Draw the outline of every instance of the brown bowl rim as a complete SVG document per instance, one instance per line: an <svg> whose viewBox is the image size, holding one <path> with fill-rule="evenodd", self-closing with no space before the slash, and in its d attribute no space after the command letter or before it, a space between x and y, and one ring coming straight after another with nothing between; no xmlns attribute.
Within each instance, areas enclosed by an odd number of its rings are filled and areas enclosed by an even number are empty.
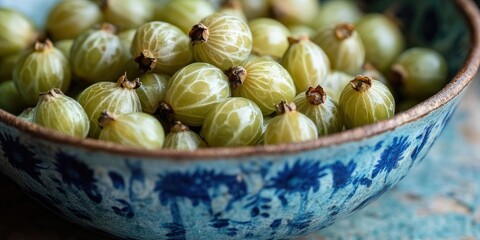
<svg viewBox="0 0 480 240"><path fill-rule="evenodd" d="M5 123L33 137L60 144L92 151L100 151L111 154L151 159L153 160L166 159L185 161L240 158L246 159L252 156L259 157L267 157L290 154L296 154L300 152L314 150L357 141L396 129L396 128L421 118L444 105L461 93L464 88L473 80L480 63L480 13L473 0L454 0L461 11L463 11L471 31L471 40L472 46L465 62L461 69L456 73L451 82L435 95L406 111L397 114L392 118L373 124L321 137L315 140L300 143L284 144L268 146L230 147L199 149L195 151L179 151L166 149L152 150L115 144L93 139L82 139L61 134L20 119L14 115L0 109L0 121Z"/></svg>

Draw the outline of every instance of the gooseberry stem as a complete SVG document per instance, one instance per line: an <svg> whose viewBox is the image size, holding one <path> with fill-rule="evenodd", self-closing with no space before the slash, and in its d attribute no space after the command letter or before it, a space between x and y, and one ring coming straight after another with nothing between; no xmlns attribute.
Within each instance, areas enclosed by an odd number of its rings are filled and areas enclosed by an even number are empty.
<svg viewBox="0 0 480 240"><path fill-rule="evenodd" d="M158 115L160 118L165 120L169 123L173 122L174 120L174 112L170 105L167 103L161 102L157 108L154 113L154 115Z"/></svg>
<svg viewBox="0 0 480 240"><path fill-rule="evenodd" d="M235 89L243 84L247 76L247 72L246 69L240 66L235 66L226 71L226 74L233 89Z"/></svg>
<svg viewBox="0 0 480 240"><path fill-rule="evenodd" d="M109 23L104 22L104 23L101 24L100 30L103 31L113 34L116 34L117 30L115 26Z"/></svg>
<svg viewBox="0 0 480 240"><path fill-rule="evenodd" d="M303 34L301 35L297 38L292 37L288 37L289 46L290 45L292 45L297 44L301 42L308 41L310 40L308 36L308 35Z"/></svg>
<svg viewBox="0 0 480 240"><path fill-rule="evenodd" d="M123 75L119 78L117 82L118 86L131 90L133 90L138 89L141 85L140 79L138 78L137 78L132 81L131 81L127 78L127 74L125 71L124 75Z"/></svg>
<svg viewBox="0 0 480 240"><path fill-rule="evenodd" d="M99 127L103 129L106 125L107 126L116 120L116 116L113 114L107 111L103 111L100 115L98 121Z"/></svg>
<svg viewBox="0 0 480 240"><path fill-rule="evenodd" d="M62 91L60 89L56 88L53 88L46 92L41 92L39 96L39 100L42 101L43 101L55 98L59 96L64 95Z"/></svg>
<svg viewBox="0 0 480 240"><path fill-rule="evenodd" d="M306 94L307 101L308 101L313 105L319 105L325 103L327 95L326 94L323 88L319 85L316 88L310 87L308 89L305 94Z"/></svg>
<svg viewBox="0 0 480 240"><path fill-rule="evenodd" d="M143 74L154 69L156 65L157 61L157 59L147 50L143 50L140 54L140 55L135 58L134 60L139 66L140 73Z"/></svg>
<svg viewBox="0 0 480 240"><path fill-rule="evenodd" d="M367 90L371 88L372 84L372 79L369 77L364 76L360 75L357 75L351 82L350 80L350 84L354 90L362 93L367 91Z"/></svg>
<svg viewBox="0 0 480 240"><path fill-rule="evenodd" d="M349 23L341 23L336 25L334 31L335 31L335 35L338 40L344 40L350 37L353 33L355 29L354 25Z"/></svg>
<svg viewBox="0 0 480 240"><path fill-rule="evenodd" d="M279 104L275 105L276 111L278 115L285 114L287 113L296 111L296 107L295 103L288 103L284 100L282 100Z"/></svg>
<svg viewBox="0 0 480 240"><path fill-rule="evenodd" d="M189 127L181 122L179 121L175 121L173 125L170 129L171 132L176 133L189 131Z"/></svg>
<svg viewBox="0 0 480 240"><path fill-rule="evenodd" d="M189 33L189 38L190 36L192 46L201 43L205 43L208 41L209 35L209 31L207 27L201 23L200 23L193 26Z"/></svg>
<svg viewBox="0 0 480 240"><path fill-rule="evenodd" d="M37 41L34 46L34 50L38 52L42 52L51 50L52 48L53 50L53 43L48 39L47 39L43 42Z"/></svg>

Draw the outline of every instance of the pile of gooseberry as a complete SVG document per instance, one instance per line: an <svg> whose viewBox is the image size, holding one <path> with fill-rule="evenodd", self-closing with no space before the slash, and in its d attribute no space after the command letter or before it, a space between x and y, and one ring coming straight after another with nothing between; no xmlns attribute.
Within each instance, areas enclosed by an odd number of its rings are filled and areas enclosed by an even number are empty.
<svg viewBox="0 0 480 240"><path fill-rule="evenodd" d="M57 3L48 14L44 29L40 30L25 16L15 11L0 7L0 108L26 120L61 133L82 138L93 138L131 146L153 149L165 148L189 151L205 147L232 147L309 141L325 135L382 121L436 93L447 83L447 65L445 59L435 50L423 47L407 47L398 19L379 13L365 13L350 0L330 0L321 4L316 0L84 0L65 1Z"/></svg>

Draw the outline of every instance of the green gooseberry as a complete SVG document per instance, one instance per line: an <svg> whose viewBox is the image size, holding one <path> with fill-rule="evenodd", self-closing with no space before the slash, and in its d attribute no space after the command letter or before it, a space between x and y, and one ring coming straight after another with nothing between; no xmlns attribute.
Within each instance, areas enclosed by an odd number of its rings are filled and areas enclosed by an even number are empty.
<svg viewBox="0 0 480 240"><path fill-rule="evenodd" d="M244 12L248 19L252 20L252 19L268 17L270 14L271 5L270 4L270 0L240 0L241 5Z"/></svg>
<svg viewBox="0 0 480 240"><path fill-rule="evenodd" d="M140 69L144 72L152 71L156 73L172 74L192 62L192 55L188 37L180 29L169 23L156 21L146 23L138 28L131 45L131 53L135 60L138 64Z"/></svg>
<svg viewBox="0 0 480 240"><path fill-rule="evenodd" d="M36 105L39 93L48 91L53 88L58 88L65 92L69 89L71 78L70 66L68 61L60 50L56 49L50 41L46 39L45 43L37 42L33 48L25 52L18 60L14 68L13 80L20 94L25 102L30 106Z"/></svg>
<svg viewBox="0 0 480 240"><path fill-rule="evenodd" d="M433 95L442 89L448 82L448 66L444 57L434 49L417 47L406 50L399 55L391 67L392 77L392 85L399 87L401 92L405 97L413 99L423 100Z"/></svg>
<svg viewBox="0 0 480 240"><path fill-rule="evenodd" d="M149 21L153 18L154 11L153 4L151 0L101 0L101 8L103 15L104 20L115 25L120 29L124 30L137 28L141 25Z"/></svg>
<svg viewBox="0 0 480 240"><path fill-rule="evenodd" d="M318 32L312 40L322 48L327 55L330 61L332 69L341 71L352 74L357 74L365 62L365 49L362 41L359 35L356 31L354 25L347 23L343 23L321 29Z"/></svg>
<svg viewBox="0 0 480 240"><path fill-rule="evenodd" d="M232 95L238 97L243 97L251 100L257 104L264 115L269 115L275 112L275 104L283 100L289 101L293 101L296 94L295 86L292 78L286 69L276 62L267 58L261 57L263 58L252 58L244 63L242 66L237 66L233 67L226 72L232 88Z"/></svg>
<svg viewBox="0 0 480 240"><path fill-rule="evenodd" d="M371 13L363 16L356 24L356 30L360 36L365 46L369 46L365 48L366 60L372 64L381 72L386 72L391 66L396 57L405 49L405 40L398 26L388 19L385 15L377 13Z"/></svg>
<svg viewBox="0 0 480 240"><path fill-rule="evenodd" d="M258 140L262 134L263 120L263 116L259 107L252 101L245 98L238 97L234 97L223 101L210 110L207 115L201 130L200 134L211 147L224 147L245 146L254 145Z"/></svg>
<svg viewBox="0 0 480 240"><path fill-rule="evenodd" d="M206 63L193 63L176 72L168 82L166 93L164 100L159 107L159 112L169 120L174 119L182 122L190 126L202 126L209 111L217 104L230 97L231 95L228 79L222 71L213 65Z"/></svg>
<svg viewBox="0 0 480 240"><path fill-rule="evenodd" d="M339 105L343 115L344 123L346 128L349 129L375 123L392 117L395 113L395 100L389 89L379 81L358 74L344 89L340 97Z"/></svg>
<svg viewBox="0 0 480 240"><path fill-rule="evenodd" d="M212 64L222 70L226 70L236 65L240 64L247 59L252 51L252 34L249 27L246 22L237 17L220 13L213 13L200 21L200 23L193 26L189 34L191 40L193 55L195 60Z"/></svg>
<svg viewBox="0 0 480 240"><path fill-rule="evenodd" d="M258 56L270 56L276 59L281 59L284 54L288 48L289 44L288 39L290 32L283 24L278 21L274 19L268 18L257 18L259 19L254 19L248 22L248 25L252 32L253 44L252 53Z"/></svg>
<svg viewBox="0 0 480 240"><path fill-rule="evenodd" d="M101 129L98 139L130 146L151 149L161 149L165 139L165 133L163 128L159 121L154 117L148 114L141 112L134 112L122 114L114 114L104 110L99 116L98 123L100 125Z"/></svg>
<svg viewBox="0 0 480 240"><path fill-rule="evenodd" d="M294 100L298 112L302 113L309 118L315 123L319 136L326 135L342 131L344 127L343 119L343 115L339 109L338 105L332 98L328 97L322 87L319 85L315 88L311 87L304 93L298 94Z"/></svg>
<svg viewBox="0 0 480 240"><path fill-rule="evenodd" d="M320 8L319 0L271 0L271 11L274 17L275 18L287 26L300 24L303 25L311 25L316 16Z"/></svg>
<svg viewBox="0 0 480 240"><path fill-rule="evenodd" d="M288 28L290 32L290 36L294 38L298 38L303 35L305 35L309 37L309 38L313 37L316 33L316 31L312 28L306 25L292 25L288 27Z"/></svg>
<svg viewBox="0 0 480 240"><path fill-rule="evenodd" d="M124 63L123 53L123 49L119 38L116 34L116 30L114 26L105 22L100 29L92 29L83 33L75 39L71 49L70 60L74 74L78 77L90 84L103 81L111 81L117 77L120 73L121 67Z"/></svg>
<svg viewBox="0 0 480 240"><path fill-rule="evenodd" d="M357 3L355 1L347 0L329 0L320 5L320 9L317 14L311 26L315 29L321 29L333 26L340 23L355 23L361 18L363 14Z"/></svg>
<svg viewBox="0 0 480 240"><path fill-rule="evenodd" d="M118 36L120 40L123 50L123 54L124 62L126 62L132 59L133 57L131 53L131 48L134 37L136 33L136 29L129 29L119 33Z"/></svg>
<svg viewBox="0 0 480 240"><path fill-rule="evenodd" d="M39 125L65 134L82 138L87 136L90 126L88 116L80 104L72 98L65 95L63 93L60 89L54 88L47 92L41 93L33 115L33 122Z"/></svg>
<svg viewBox="0 0 480 240"><path fill-rule="evenodd" d="M154 20L166 22L176 26L180 29L187 35L191 29L193 25L197 24L202 19L215 12L214 8L210 2L206 0L172 0L167 3L158 11Z"/></svg>
<svg viewBox="0 0 480 240"><path fill-rule="evenodd" d="M289 38L290 45L282 59L282 65L291 75L295 84L296 89L296 93L303 93L312 86L316 86L324 83L330 70L330 62L326 54L319 46L312 42L310 40L305 34L296 39Z"/></svg>
<svg viewBox="0 0 480 240"><path fill-rule="evenodd" d="M13 79L13 70L16 64L22 53L20 52L12 54L0 59L0 82L1 82Z"/></svg>
<svg viewBox="0 0 480 240"><path fill-rule="evenodd" d="M8 112L16 115L17 114L21 113L27 106L17 89L13 80L9 80L0 83L0 109L2 109Z"/></svg>
<svg viewBox="0 0 480 240"><path fill-rule="evenodd" d="M303 142L305 141L317 139L318 135L318 132L314 122L309 118L303 114L297 111L294 103L287 103L284 101L276 105L277 111L277 115L271 120L266 129L264 137L265 144L269 145L287 143Z"/></svg>
<svg viewBox="0 0 480 240"><path fill-rule="evenodd" d="M141 104L138 96L135 91L135 89L139 88L141 84L138 78L132 81L128 80L125 74L118 79L117 83L111 82L98 82L90 86L80 93L77 100L84 109L88 116L90 123L90 128L88 136L97 139L100 133L100 129L97 123L100 114L104 111L108 111L115 114L121 114L133 112L142 112Z"/></svg>
<svg viewBox="0 0 480 240"><path fill-rule="evenodd" d="M136 90L138 96L140 100L143 112L150 114L154 114L159 105L159 103L163 101L165 97L168 81L170 77L168 75L152 73L148 73L141 76L140 77L141 86Z"/></svg>
<svg viewBox="0 0 480 240"><path fill-rule="evenodd" d="M345 87L354 77L353 75L349 74L340 71L332 70L327 76L323 86L324 90L328 96L336 102L338 103L340 99L340 96L342 92Z"/></svg>
<svg viewBox="0 0 480 240"><path fill-rule="evenodd" d="M170 132L166 135L164 145L163 147L166 149L173 149L181 151L192 151L201 148L207 147L206 143L198 134L191 130L189 128L187 125L185 125L179 121L176 121L172 127L170 128Z"/></svg>
<svg viewBox="0 0 480 240"><path fill-rule="evenodd" d="M2 8L0 8L0 58L19 52L25 49L30 45L35 42L37 37L37 33L34 25L28 18L21 14L13 10Z"/></svg>
<svg viewBox="0 0 480 240"><path fill-rule="evenodd" d="M66 39L74 39L97 24L102 20L102 14L98 5L91 1L87 0L71 0L67 1L59 1L52 9L49 13L46 22L46 29L49 35L56 41Z"/></svg>

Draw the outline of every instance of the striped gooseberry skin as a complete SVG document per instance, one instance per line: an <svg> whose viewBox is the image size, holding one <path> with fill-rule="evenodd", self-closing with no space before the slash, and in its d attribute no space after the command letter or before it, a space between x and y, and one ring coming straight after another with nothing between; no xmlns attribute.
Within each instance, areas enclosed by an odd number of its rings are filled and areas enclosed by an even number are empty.
<svg viewBox="0 0 480 240"><path fill-rule="evenodd" d="M253 43L252 53L258 56L270 56L277 59L281 59L284 54L289 46L288 37L290 34L290 30L277 20L269 18L257 18L259 19L254 19L248 22L248 25L252 33Z"/></svg>
<svg viewBox="0 0 480 240"><path fill-rule="evenodd" d="M173 111L174 119L180 121L189 126L201 126L203 123L207 114L215 105L231 96L228 79L222 71L213 65L206 63L193 63L176 72L169 81L167 87L164 103L168 105Z"/></svg>
<svg viewBox="0 0 480 240"><path fill-rule="evenodd" d="M152 1L148 0L102 0L101 7L102 12L104 20L113 24L123 30L136 28L148 21L152 20L154 10Z"/></svg>
<svg viewBox="0 0 480 240"><path fill-rule="evenodd" d="M264 137L264 141L266 145L300 142L317 139L318 135L317 129L313 121L309 118L303 114L295 110L295 104L293 103L287 104L286 102L282 101L283 102L277 105L289 105L284 107L286 109L279 112L269 123L266 129Z"/></svg>
<svg viewBox="0 0 480 240"><path fill-rule="evenodd" d="M56 41L66 39L73 39L91 28L102 20L102 14L98 5L92 1L84 0L77 0L75 1L59 1L57 5L51 10L47 18L46 25L46 29L49 35Z"/></svg>
<svg viewBox="0 0 480 240"><path fill-rule="evenodd" d="M137 94L141 103L142 109L143 112L151 114L154 114L160 102L164 100L166 93L166 89L168 84L169 76L164 74L151 73L147 73L139 77L141 85L136 91Z"/></svg>
<svg viewBox="0 0 480 240"><path fill-rule="evenodd" d="M192 55L188 36L175 26L164 22L154 21L143 24L139 27L133 39L131 47L131 52L133 57L138 62L140 67L146 71L151 71L156 73L173 74L178 70L192 62Z"/></svg>
<svg viewBox="0 0 480 240"><path fill-rule="evenodd" d="M365 49L362 41L353 24L347 23L341 23L334 26L327 27L319 30L316 35L312 39L312 41L321 47L327 55L330 61L332 69L341 71L352 74L357 74L365 62Z"/></svg>
<svg viewBox="0 0 480 240"><path fill-rule="evenodd" d="M291 76L285 68L278 63L270 59L264 58L252 58L246 62L241 66L245 71L245 76L241 84L236 83L232 83L232 95L238 97L243 97L251 100L256 103L264 115L268 115L275 112L275 104L283 100L292 102L296 94L295 86Z"/></svg>
<svg viewBox="0 0 480 240"><path fill-rule="evenodd" d="M231 67L240 64L250 56L252 49L252 35L247 23L237 17L216 12L201 20L199 24L193 26L189 34L192 42L193 55L195 60L198 61L209 63L223 70L226 70Z"/></svg>
<svg viewBox="0 0 480 240"><path fill-rule="evenodd" d="M339 103L341 93L345 87L351 80L355 78L353 75L339 71L335 70L332 70L327 76L323 85L322 85L324 89L328 96L336 102Z"/></svg>
<svg viewBox="0 0 480 240"><path fill-rule="evenodd" d="M54 47L52 43L48 40L44 43L37 42L33 48L22 55L15 65L13 75L13 79L18 90L23 99L28 105L32 106L36 104L38 99L39 93L48 91L53 88L59 88L64 92L68 90L71 80L70 66L68 61L60 51Z"/></svg>
<svg viewBox="0 0 480 240"><path fill-rule="evenodd" d="M207 144L198 134L191 130L185 125L178 121L171 128L169 133L165 136L164 149L172 149L184 151L191 151L195 150L199 148L207 147Z"/></svg>
<svg viewBox="0 0 480 240"><path fill-rule="evenodd" d="M33 23L23 15L13 10L2 8L0 10L0 58L2 58L15 53L21 51L26 48L32 43L34 42L37 35L35 27Z"/></svg>
<svg viewBox="0 0 480 240"><path fill-rule="evenodd" d="M72 98L65 95L63 93L60 89L51 89L50 91L40 94L39 100L35 108L33 115L33 122L44 127L69 135L84 138L87 136L90 126L88 116L80 104Z"/></svg>
<svg viewBox="0 0 480 240"><path fill-rule="evenodd" d="M362 39L364 45L369 47L365 47L366 55L366 60L375 66L379 71L384 73L388 70L395 59L404 49L406 45L404 37L399 27L391 20L383 14L373 13L362 16L356 24L356 30Z"/></svg>
<svg viewBox="0 0 480 240"><path fill-rule="evenodd" d="M294 100L298 112L302 113L309 118L315 123L319 136L326 135L342 131L344 127L343 116L341 112L337 103L325 93L321 87L317 86L316 88L311 87L307 91L303 93L299 93Z"/></svg>
<svg viewBox="0 0 480 240"><path fill-rule="evenodd" d="M182 30L187 35L191 29L191 27L209 15L215 12L214 8L210 2L206 0L176 0L174 1L168 1L168 3L159 10L155 19L156 20L167 22L176 26Z"/></svg>
<svg viewBox="0 0 480 240"><path fill-rule="evenodd" d="M263 116L261 111L257 105L252 101L245 98L233 97L221 102L211 109L206 118L200 134L211 147L224 147L245 146L254 145L258 140L262 134L263 120Z"/></svg>
<svg viewBox="0 0 480 240"><path fill-rule="evenodd" d="M375 123L392 117L395 112L395 100L389 89L381 82L364 76L358 75L344 88L340 97L339 105L343 115L344 124L347 129L349 129Z"/></svg>
<svg viewBox="0 0 480 240"><path fill-rule="evenodd" d="M108 111L114 114L121 114L133 112L138 112L142 111L140 101L135 91L135 90L139 85L139 81L129 81L125 76L123 76L118 79L117 83L111 82L100 82L93 84L80 93L77 100L84 109L89 118L90 124L90 128L88 136L92 138L97 138L100 132L100 128L98 125L98 118L103 111Z"/></svg>
<svg viewBox="0 0 480 240"><path fill-rule="evenodd" d="M102 127L99 136L100 140L108 141L125 145L150 149L161 149L163 145L165 137L165 133L163 128L159 121L154 117L148 114L141 112L134 112L123 114L118 114L118 115L107 112L103 112L99 117L98 122Z"/></svg>
<svg viewBox="0 0 480 240"><path fill-rule="evenodd" d="M282 65L291 75L295 84L297 94L300 93L304 93L309 87L313 86L322 85L325 81L330 69L330 62L324 51L317 45L309 40L307 36L303 35L296 39L290 38L290 45L282 60Z"/></svg>
<svg viewBox="0 0 480 240"><path fill-rule="evenodd" d="M120 73L121 68L124 63L122 43L115 33L115 29L113 25L105 23L100 29L92 29L83 33L75 39L70 52L70 60L74 74L78 77L89 83L94 83L104 81L113 81Z"/></svg>

